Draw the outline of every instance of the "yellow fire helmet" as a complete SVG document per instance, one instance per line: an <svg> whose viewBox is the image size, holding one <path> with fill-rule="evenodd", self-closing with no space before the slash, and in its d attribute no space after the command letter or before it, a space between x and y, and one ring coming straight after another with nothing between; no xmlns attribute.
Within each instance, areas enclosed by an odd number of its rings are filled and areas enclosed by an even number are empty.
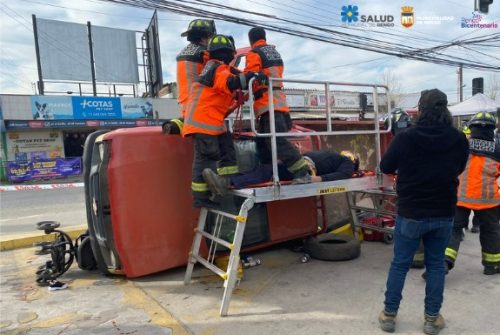
<svg viewBox="0 0 500 335"><path fill-rule="evenodd" d="M359 158L355 154L350 151L346 150L344 150L340 152L340 156L341 155L350 159L354 164L355 171L357 171L359 168Z"/></svg>

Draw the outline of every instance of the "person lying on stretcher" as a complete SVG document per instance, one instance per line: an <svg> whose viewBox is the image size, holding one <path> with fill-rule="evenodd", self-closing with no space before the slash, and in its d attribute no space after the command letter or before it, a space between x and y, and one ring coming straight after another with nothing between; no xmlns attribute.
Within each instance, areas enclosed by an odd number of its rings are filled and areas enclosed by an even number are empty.
<svg viewBox="0 0 500 335"><path fill-rule="evenodd" d="M306 152L303 156L309 166L312 182L332 181L351 178L359 170L359 158L349 151L343 151L339 153L326 150ZM248 186L271 181L273 173L271 164L263 164L251 171L243 174L239 174L228 177L219 176L210 169L205 169L202 174L205 181L213 194L222 195L226 194L228 189L232 187L239 189L244 188ZM293 174L289 172L285 165L278 163L278 171L280 180L289 181L293 179Z"/></svg>

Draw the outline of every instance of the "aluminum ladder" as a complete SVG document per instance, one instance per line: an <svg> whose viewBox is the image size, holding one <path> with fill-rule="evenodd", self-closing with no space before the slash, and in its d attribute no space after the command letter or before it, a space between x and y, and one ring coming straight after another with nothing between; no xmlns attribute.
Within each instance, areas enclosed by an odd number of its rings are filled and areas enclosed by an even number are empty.
<svg viewBox="0 0 500 335"><path fill-rule="evenodd" d="M218 210L206 208L201 209L190 254L184 280L185 285L190 284L194 266L197 262L221 277L224 281L224 292L220 310L220 316L227 316L232 293L237 283L238 267L240 263L240 254L248 213L254 204L254 199L250 197L245 200L242 205L238 214L236 215ZM222 269L214 264L218 244L224 246L230 250L229 263L228 261L227 270ZM229 241L219 238L224 217L234 221L235 229L233 240ZM209 212L216 214L215 223L212 233L205 232L206 223ZM203 236L209 243L208 258L204 258L199 254Z"/></svg>

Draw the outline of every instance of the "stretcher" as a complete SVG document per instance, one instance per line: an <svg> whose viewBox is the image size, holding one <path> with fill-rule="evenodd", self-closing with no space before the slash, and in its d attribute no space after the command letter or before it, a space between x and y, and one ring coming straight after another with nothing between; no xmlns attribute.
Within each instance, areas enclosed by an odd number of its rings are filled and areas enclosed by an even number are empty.
<svg viewBox="0 0 500 335"><path fill-rule="evenodd" d="M252 79L249 84L250 123L252 132L258 137L270 137L273 174L272 186L234 190L230 193L244 199L238 213L224 211L218 209L202 208L200 214L184 279L185 285L190 283L195 263L199 263L221 277L224 281L224 291L220 309L220 316L227 316L232 293L237 283L237 271L240 261L240 254L241 246L249 213L255 204L271 202L287 201L294 199L312 198L329 194L345 193L349 199L351 193L359 191L379 191L389 190L393 184L392 179L378 173L374 176L369 176L344 180L306 184L290 185L285 185L279 181L276 137L297 137L302 136L369 134L375 136L376 150L376 161L379 162L381 154L380 141L380 134L390 132L391 119L387 130L381 131L379 127L378 106L378 87L386 88L388 104L388 110L390 110L390 96L387 87L378 85L356 84L293 80L286 80L279 78L269 78L268 91L269 96L273 96L272 85L273 81L320 84L324 85L326 101L330 101L330 86L334 84L356 86L368 86L373 88L375 117L373 130L347 131L333 131L331 126L332 112L330 104L326 103L326 131L313 131L308 133L276 132L273 99L269 99L270 133L260 133L256 132L255 117L253 106ZM231 250L227 269L221 269L214 264L215 252L210 248L207 257L203 257L199 251L203 239L209 242L211 246L220 244ZM221 238L219 233L222 225L227 219L231 220L234 228L234 236L229 241ZM209 232L206 228L206 220L209 213L216 216L216 223ZM357 215L357 209L350 209L353 216ZM353 218L355 225L359 222ZM292 217L285 211L287 217Z"/></svg>

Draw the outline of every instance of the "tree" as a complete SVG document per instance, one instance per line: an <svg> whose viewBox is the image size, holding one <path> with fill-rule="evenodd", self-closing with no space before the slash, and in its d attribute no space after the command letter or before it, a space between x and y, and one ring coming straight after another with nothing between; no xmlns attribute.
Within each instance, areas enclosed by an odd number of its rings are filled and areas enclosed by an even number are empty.
<svg viewBox="0 0 500 335"><path fill-rule="evenodd" d="M385 69L383 73L383 84L389 88L391 96L391 100L392 104L393 107L397 105L401 99L401 83L395 72L391 69Z"/></svg>
<svg viewBox="0 0 500 335"><path fill-rule="evenodd" d="M494 100L500 100L500 76L497 74L492 74L488 77L488 81L487 84L485 88L485 94L489 97Z"/></svg>

